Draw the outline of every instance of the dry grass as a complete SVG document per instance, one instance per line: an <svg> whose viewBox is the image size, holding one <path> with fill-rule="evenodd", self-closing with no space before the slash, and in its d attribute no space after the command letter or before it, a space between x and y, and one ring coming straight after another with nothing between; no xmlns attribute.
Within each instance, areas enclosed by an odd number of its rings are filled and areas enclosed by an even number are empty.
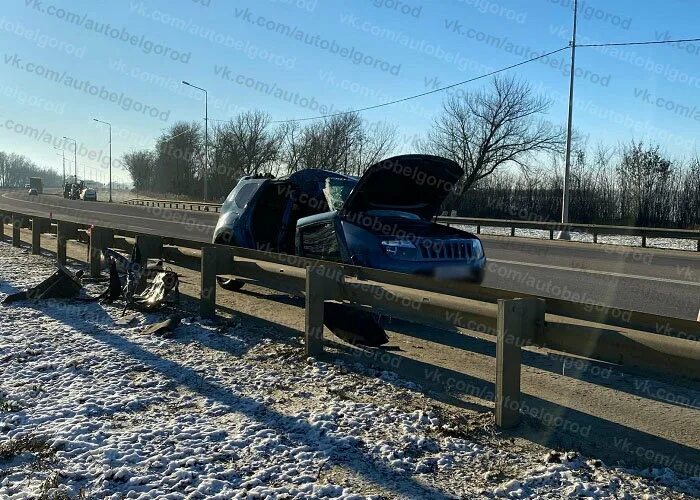
<svg viewBox="0 0 700 500"><path fill-rule="evenodd" d="M0 460L10 460L25 453L30 453L34 455L36 463L44 463L53 460L56 450L49 445L46 439L40 436L27 435L15 438L0 443Z"/></svg>

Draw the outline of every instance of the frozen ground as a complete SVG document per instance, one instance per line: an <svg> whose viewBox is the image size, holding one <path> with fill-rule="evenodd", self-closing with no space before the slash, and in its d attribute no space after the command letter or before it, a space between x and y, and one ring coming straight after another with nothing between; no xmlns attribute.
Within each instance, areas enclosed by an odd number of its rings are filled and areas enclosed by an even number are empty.
<svg viewBox="0 0 700 500"><path fill-rule="evenodd" d="M138 315L131 325L118 326L119 308L75 301L53 301L46 303L20 302L0 309L0 498L70 497L107 498L446 498L502 497L521 498L687 498L700 492L700 478L681 480L668 470L633 471L614 468L575 453L547 455L549 450L518 445L493 433L489 416L474 417L468 425L392 373L304 358L299 340L274 329L260 330L235 320L209 324L187 317L171 339L141 334L143 326L161 317ZM50 261L0 243L0 297L38 281L53 271Z"/></svg>
<svg viewBox="0 0 700 500"><path fill-rule="evenodd" d="M647 247L681 250L687 250L694 251L697 247L697 241L671 238L647 238ZM642 237L615 235L598 235L598 243L603 244L631 246L641 246L642 242ZM541 239L549 239L549 231L545 230L529 229L516 229L515 233L517 237L523 237ZM487 235L506 236L510 236L510 228L500 227L492 227L482 226L481 233ZM588 233L576 232L570 232L571 241L593 243L593 235ZM472 232L476 232L476 226L466 225L456 227Z"/></svg>

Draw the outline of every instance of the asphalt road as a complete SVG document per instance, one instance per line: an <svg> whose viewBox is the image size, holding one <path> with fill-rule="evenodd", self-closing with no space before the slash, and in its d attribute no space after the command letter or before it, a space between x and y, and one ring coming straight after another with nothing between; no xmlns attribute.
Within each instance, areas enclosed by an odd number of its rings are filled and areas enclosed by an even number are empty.
<svg viewBox="0 0 700 500"><path fill-rule="evenodd" d="M484 285L545 296L576 300L587 300L606 305L695 320L700 308L700 253L695 252L654 249L503 237L481 236L489 262ZM30 197L22 192L0 193L0 209L21 211L32 215L62 217L81 223L109 226L122 229L206 242L211 241L211 235L218 216L211 213L67 200L55 195Z"/></svg>

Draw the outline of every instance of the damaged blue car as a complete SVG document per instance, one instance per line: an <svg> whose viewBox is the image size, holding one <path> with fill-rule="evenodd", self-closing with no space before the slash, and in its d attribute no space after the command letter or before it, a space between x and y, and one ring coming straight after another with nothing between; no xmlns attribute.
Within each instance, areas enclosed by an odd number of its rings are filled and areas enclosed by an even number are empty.
<svg viewBox="0 0 700 500"><path fill-rule="evenodd" d="M371 165L359 179L322 169L304 169L280 178L265 176L248 176L241 179L226 199L214 232L213 242L255 249L293 254L306 257L398 272L480 283L484 275L486 259L481 242L474 234L434 222L444 201L464 172L455 161L436 156L412 154L392 157ZM219 278L219 283L224 289L239 290L244 284L234 279Z"/></svg>

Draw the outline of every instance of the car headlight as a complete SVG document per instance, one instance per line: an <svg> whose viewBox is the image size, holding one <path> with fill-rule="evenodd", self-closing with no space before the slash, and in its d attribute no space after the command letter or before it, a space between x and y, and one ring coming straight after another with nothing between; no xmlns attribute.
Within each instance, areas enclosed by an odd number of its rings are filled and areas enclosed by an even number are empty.
<svg viewBox="0 0 700 500"><path fill-rule="evenodd" d="M387 255L394 257L406 257L415 255L417 248L413 242L406 240L386 240L381 242L382 248Z"/></svg>

